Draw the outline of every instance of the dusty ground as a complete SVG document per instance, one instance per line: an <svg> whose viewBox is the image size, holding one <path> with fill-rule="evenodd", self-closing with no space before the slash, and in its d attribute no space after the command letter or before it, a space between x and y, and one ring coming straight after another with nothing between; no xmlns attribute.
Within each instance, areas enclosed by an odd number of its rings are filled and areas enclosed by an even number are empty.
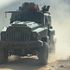
<svg viewBox="0 0 70 70"><path fill-rule="evenodd" d="M5 64L1 64L0 66L0 70L70 70L70 60L59 60L52 62L48 63L48 65L44 66L42 66L38 65L38 61L34 58L36 57L30 57L32 58L27 58L15 59L17 60L14 59L11 61Z"/></svg>

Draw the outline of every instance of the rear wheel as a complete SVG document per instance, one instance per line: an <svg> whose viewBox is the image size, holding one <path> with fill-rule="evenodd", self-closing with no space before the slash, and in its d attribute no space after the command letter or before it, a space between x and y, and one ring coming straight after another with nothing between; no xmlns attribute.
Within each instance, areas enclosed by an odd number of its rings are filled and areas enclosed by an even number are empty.
<svg viewBox="0 0 70 70"><path fill-rule="evenodd" d="M44 46L40 48L38 52L39 62L41 65L46 65L48 62L48 46L46 42L44 42L43 45Z"/></svg>

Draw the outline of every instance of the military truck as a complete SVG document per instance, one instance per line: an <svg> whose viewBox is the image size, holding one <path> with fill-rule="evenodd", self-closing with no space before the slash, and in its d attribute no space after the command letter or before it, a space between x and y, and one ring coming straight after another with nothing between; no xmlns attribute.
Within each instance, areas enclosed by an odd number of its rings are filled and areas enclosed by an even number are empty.
<svg viewBox="0 0 70 70"><path fill-rule="evenodd" d="M53 39L54 35L54 31L55 32L52 27L51 22L51 14L49 12L49 7L51 6L43 6L41 10L40 9L36 4L31 2L29 3L30 2L25 2L25 4L24 2L20 8L19 6L19 9L15 11L8 11L4 13L11 13L10 24L8 27L4 27L4 28L1 32L0 48L0 63L4 63L8 61L8 56L12 55L16 55L20 57L22 56L26 56L29 55L27 54L34 55L38 56L39 59L38 60L40 64L47 64L48 58L48 48L50 47L51 41L55 41Z"/></svg>

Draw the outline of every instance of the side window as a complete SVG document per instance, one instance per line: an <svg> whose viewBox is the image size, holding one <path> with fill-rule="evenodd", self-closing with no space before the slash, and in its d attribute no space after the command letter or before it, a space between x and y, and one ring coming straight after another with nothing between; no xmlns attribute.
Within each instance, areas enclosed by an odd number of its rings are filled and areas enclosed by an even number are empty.
<svg viewBox="0 0 70 70"><path fill-rule="evenodd" d="M49 26L48 25L48 21L47 16L44 16L44 19L45 23L44 21L45 25Z"/></svg>
<svg viewBox="0 0 70 70"><path fill-rule="evenodd" d="M51 25L51 16L49 16L45 15L45 24L48 25L46 26Z"/></svg>
<svg viewBox="0 0 70 70"><path fill-rule="evenodd" d="M51 27L51 16L49 16L47 17L48 23Z"/></svg>

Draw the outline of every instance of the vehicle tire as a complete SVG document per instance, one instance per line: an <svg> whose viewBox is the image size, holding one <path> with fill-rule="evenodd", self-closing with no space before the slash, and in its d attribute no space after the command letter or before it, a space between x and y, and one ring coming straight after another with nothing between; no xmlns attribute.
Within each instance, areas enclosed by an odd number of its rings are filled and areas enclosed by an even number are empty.
<svg viewBox="0 0 70 70"><path fill-rule="evenodd" d="M40 47L39 51L38 51L39 63L41 65L46 65L48 62L48 46L46 42L44 42L43 45L43 47Z"/></svg>
<svg viewBox="0 0 70 70"><path fill-rule="evenodd" d="M8 51L4 48L0 47L0 63L4 63L8 62Z"/></svg>

